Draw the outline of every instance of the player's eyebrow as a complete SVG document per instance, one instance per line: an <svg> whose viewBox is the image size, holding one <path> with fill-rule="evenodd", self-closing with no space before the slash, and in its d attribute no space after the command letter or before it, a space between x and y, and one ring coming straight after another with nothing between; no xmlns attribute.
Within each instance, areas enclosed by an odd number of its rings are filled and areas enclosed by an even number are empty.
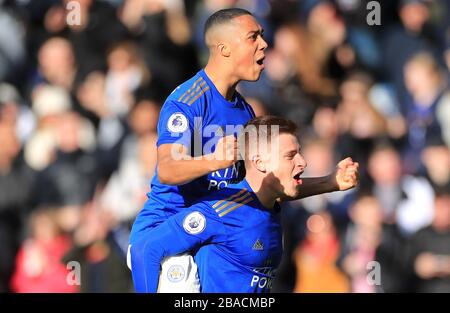
<svg viewBox="0 0 450 313"><path fill-rule="evenodd" d="M263 35L264 34L264 30L262 27L261 29L249 31L247 35L249 37L259 34L259 35Z"/></svg>
<svg viewBox="0 0 450 313"><path fill-rule="evenodd" d="M300 153L301 149L300 145L298 148L299 149L295 149L289 150L283 153L284 156L288 156L292 154L295 154Z"/></svg>
<svg viewBox="0 0 450 313"><path fill-rule="evenodd" d="M294 149L284 152L284 155L287 156L298 153L299 151L297 149Z"/></svg>

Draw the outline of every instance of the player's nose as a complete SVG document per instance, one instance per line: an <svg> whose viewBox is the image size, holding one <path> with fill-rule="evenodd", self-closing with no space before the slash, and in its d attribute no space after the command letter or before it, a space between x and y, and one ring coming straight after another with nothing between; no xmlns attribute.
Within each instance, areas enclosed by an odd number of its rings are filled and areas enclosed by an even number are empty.
<svg viewBox="0 0 450 313"><path fill-rule="evenodd" d="M302 169L302 170L307 167L307 163L303 156L299 153L298 153L296 157L296 164L294 164L298 167L301 167Z"/></svg>
<svg viewBox="0 0 450 313"><path fill-rule="evenodd" d="M260 36L260 51L261 49L263 51L267 49L268 45L266 41L265 41L263 37Z"/></svg>

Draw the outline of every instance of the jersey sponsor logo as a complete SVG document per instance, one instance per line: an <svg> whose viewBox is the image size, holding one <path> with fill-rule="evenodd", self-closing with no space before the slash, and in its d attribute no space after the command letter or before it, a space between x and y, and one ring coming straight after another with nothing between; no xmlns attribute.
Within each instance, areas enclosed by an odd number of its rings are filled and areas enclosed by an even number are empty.
<svg viewBox="0 0 450 313"><path fill-rule="evenodd" d="M180 265L173 265L168 269L167 273L167 277L170 282L176 283L182 281L185 276L185 272L184 268Z"/></svg>
<svg viewBox="0 0 450 313"><path fill-rule="evenodd" d="M206 219L203 214L197 211L195 211L186 216L183 222L183 227L187 233L195 235L200 233L205 229L206 225Z"/></svg>
<svg viewBox="0 0 450 313"><path fill-rule="evenodd" d="M224 188L229 185L227 184L240 182L243 178L243 173L241 170L243 163L244 162L238 161L228 168L219 170L209 173L207 177L208 181L208 191L215 190L219 190Z"/></svg>
<svg viewBox="0 0 450 313"><path fill-rule="evenodd" d="M265 249L264 248L262 242L258 239L257 239L252 248L253 250L257 250L261 251Z"/></svg>
<svg viewBox="0 0 450 313"><path fill-rule="evenodd" d="M169 117L167 125L169 131L173 133L178 133L186 131L188 128L188 121L184 114L177 112L178 113L174 113Z"/></svg>
<svg viewBox="0 0 450 313"><path fill-rule="evenodd" d="M270 290L272 289L273 281L275 277L276 271L276 269L270 266L266 267L254 268L253 271L255 274L252 278L250 284L251 287L256 287L259 289L266 290Z"/></svg>

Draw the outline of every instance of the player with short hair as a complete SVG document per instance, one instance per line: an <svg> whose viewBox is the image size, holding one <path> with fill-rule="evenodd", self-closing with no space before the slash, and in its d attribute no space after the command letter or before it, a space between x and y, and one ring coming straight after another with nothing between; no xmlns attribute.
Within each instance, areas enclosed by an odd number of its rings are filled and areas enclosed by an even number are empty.
<svg viewBox="0 0 450 313"><path fill-rule="evenodd" d="M144 237L166 219L188 207L206 195L221 188L225 188L229 183L238 182L244 177L245 168L242 161L237 162L237 143L235 138L244 125L255 116L250 106L236 90L237 85L241 80L256 81L264 68L264 54L267 44L262 37L263 30L251 13L242 9L232 8L218 11L210 16L205 25L204 37L210 51L210 55L207 65L192 78L175 89L167 99L162 107L158 124L157 157L157 166L146 203L134 222L130 237L130 246ZM198 284L196 278L196 266L190 255L167 258L162 265L162 278L167 269L174 264L184 267L190 278L182 283L174 284L168 280L160 280L159 292L190 291L198 291ZM324 189L325 178L304 182L302 193L303 197L329 191ZM131 267L134 278L143 274ZM128 266L134 257L133 253L128 253Z"/></svg>
<svg viewBox="0 0 450 313"><path fill-rule="evenodd" d="M303 180L300 176L307 165L301 154L296 132L296 125L291 121L279 117L267 116L257 118L249 122L243 133L245 137L243 154L245 159L246 175L242 181L236 184L231 184L190 207L169 218L147 237L133 245L132 252L136 257L132 266L145 274L146 279L135 279L135 287L138 292L156 292L158 284L160 263L165 257L192 250L198 268L202 292L269 292L282 254L282 231L279 215L279 202L300 198ZM341 190L353 188L358 182L358 164L347 158L339 163L336 178ZM167 272L165 278L175 283L183 280L187 276L183 268L175 264ZM277 126L275 133L271 133L272 126ZM267 143L267 149L263 149L263 143Z"/></svg>
<svg viewBox="0 0 450 313"><path fill-rule="evenodd" d="M166 100L161 110L158 124L157 157L157 167L151 183L151 191L143 208L135 220L130 237L130 246L170 216L191 205L197 200L211 192L227 186L228 183L240 181L244 175L243 162L236 162L237 158L236 136L241 127L255 116L251 107L235 89L238 82L242 80L254 81L258 79L263 69L264 50L268 47L262 36L262 28L248 11L234 8L218 11L209 18L205 26L205 40L210 50L210 57L207 65L193 77L175 89ZM195 267L190 256L183 256L171 261L181 264L195 274ZM166 282L160 286L160 292L190 289L193 281L189 281L186 288ZM133 259L133 253L128 255Z"/></svg>

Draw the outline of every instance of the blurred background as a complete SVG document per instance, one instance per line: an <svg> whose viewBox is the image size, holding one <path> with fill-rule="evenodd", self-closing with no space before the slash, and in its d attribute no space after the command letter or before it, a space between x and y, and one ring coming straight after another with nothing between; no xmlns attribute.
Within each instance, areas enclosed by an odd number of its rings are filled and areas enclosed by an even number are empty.
<svg viewBox="0 0 450 313"><path fill-rule="evenodd" d="M130 228L146 197L156 161L156 124L162 102L176 86L192 76L207 62L207 51L202 41L203 24L208 16L218 9L235 6L251 10L263 26L268 44L265 70L257 83L242 82L238 88L259 115L269 113L293 119L301 128L303 152L308 162L306 176L327 175L339 159L349 156L360 163L361 184L356 190L328 194L286 204L282 211L285 233L285 253L273 291L291 292L450 292L450 91L448 82L450 63L450 0L411 0L381 1L381 26L367 25L367 0L240 0L77 0L0 0L0 243L0 292L133 292L131 274L126 266L126 253ZM81 285L71 285L66 282L69 261L77 261L81 266ZM81 14L78 25L68 25L66 16L78 2ZM375 285L367 278L371 260L379 266Z"/></svg>

